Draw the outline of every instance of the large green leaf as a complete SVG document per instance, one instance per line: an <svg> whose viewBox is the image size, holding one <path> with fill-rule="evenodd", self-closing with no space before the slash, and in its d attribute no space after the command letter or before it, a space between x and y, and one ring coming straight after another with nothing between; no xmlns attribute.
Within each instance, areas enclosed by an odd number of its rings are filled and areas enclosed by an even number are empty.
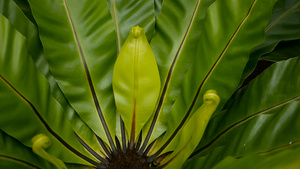
<svg viewBox="0 0 300 169"><path fill-rule="evenodd" d="M300 150L299 145L288 145L290 146L280 147L279 146L278 150L274 150L270 152L267 152L259 154L255 154L240 158L237 159L233 157L228 157L221 161L218 165L212 168L214 169L224 169L222 168L239 169L241 168L246 169L298 169L300 165L299 157L300 159Z"/></svg>
<svg viewBox="0 0 300 169"><path fill-rule="evenodd" d="M241 81L241 84L247 76L249 76L254 69L257 62L260 56L264 54L270 53L280 41L286 41L291 40L300 39L300 21L299 17L300 13L300 0L278 0L274 7L272 16L270 21L268 25L265 30L266 34L266 38L265 42L258 46L253 49L246 67L245 68Z"/></svg>
<svg viewBox="0 0 300 169"><path fill-rule="evenodd" d="M245 156L252 153L259 153L272 150L282 146L287 146L291 144L299 142L300 140L297 130L299 131L299 117L297 113L300 109L300 105L298 100L280 107L280 108L270 111L262 113L259 115L255 115L249 120L250 118L235 125L222 134L222 135L202 149L200 149L201 153L199 155L195 156L187 162L187 168L210 168L227 156L231 156L238 158L241 156Z"/></svg>
<svg viewBox="0 0 300 169"><path fill-rule="evenodd" d="M113 23L105 0L100 1L96 0L82 1L57 0L50 2L46 0L30 0L29 3L32 9L33 14L37 22L46 57L47 57L51 72L71 105L79 115L95 133L112 146L113 146L113 140L110 134L114 135L115 129L116 112L111 84L112 78L112 71L116 56L116 46L114 45L116 40Z"/></svg>
<svg viewBox="0 0 300 169"><path fill-rule="evenodd" d="M151 142L163 133L166 129L166 125L168 121L169 111L177 98L180 92L183 78L195 56L194 51L196 51L199 37L201 33L202 22L208 7L214 0L193 0L189 1L181 0L167 0L163 1L160 13L156 18L156 25L155 34L150 44L156 57L161 79L162 87L161 94L159 99L158 106L156 110L152 121L149 121L148 125L143 133L146 140L142 146L141 150L143 150L149 142ZM150 132L147 131L150 126Z"/></svg>
<svg viewBox="0 0 300 169"><path fill-rule="evenodd" d="M264 29L268 22L271 12L272 7L275 2L274 0L265 1L261 0L251 0L245 1L232 0L228 1L216 1L208 10L204 23L204 27L200 38L198 50L196 54L196 58L191 68L184 79L182 93L175 103L171 110L168 120L168 129L162 144L168 144L180 129L190 114L197 110L202 102L201 98L205 91L212 89L216 90L221 99L221 101L217 111L219 111L238 86L239 79L246 64L251 49L262 41L264 37Z"/></svg>
<svg viewBox="0 0 300 169"><path fill-rule="evenodd" d="M23 35L26 39L27 46L28 50L28 52L33 59L36 65L44 76L47 78L50 84L53 95L60 103L63 103L65 99L63 95L57 85L49 69L49 67L44 54L42 45L40 41L38 32L37 27L26 18L22 12L18 7L13 1L14 0L0 0L0 8L1 6L0 13L3 15L11 22L15 29ZM18 2L22 3L23 2L17 1Z"/></svg>
<svg viewBox="0 0 300 169"><path fill-rule="evenodd" d="M97 152L101 154L100 149L95 136L91 129L81 120L76 113L69 105L65 97L59 88L50 71L47 61L43 52L42 44L39 39L38 34L37 27L26 18L22 12L12 0L0 0L0 7L1 5L0 13L4 15L12 24L16 30L22 34L26 39L27 46L28 52L33 59L36 65L39 69L42 74L46 77L50 84L50 88L53 96L63 107L65 110L65 116L70 122L74 131L91 147Z"/></svg>
<svg viewBox="0 0 300 169"><path fill-rule="evenodd" d="M27 52L26 40L20 33L15 30L7 19L1 15L0 44L2 48L0 55L0 69L1 105L0 124L2 130L21 141L25 145L31 147L31 138L38 134L43 133L50 137L53 145L48 149L49 153L68 162L81 163L85 164L89 161L95 165L98 163L90 159L91 157L82 147L77 140L64 114L64 110L56 100L52 98L48 82L44 77L36 68L34 63Z"/></svg>
<svg viewBox="0 0 300 169"><path fill-rule="evenodd" d="M227 156L239 157L251 153L256 153L268 151L278 147L296 143L300 140L298 132L300 129L299 120L300 100L300 90L298 86L300 85L300 77L298 72L300 71L300 57L274 64L253 81L237 95L233 104L226 110L218 114L211 120L203 137L198 147L198 151L195 151L187 165L191 168L198 167L209 168L213 166L222 159Z"/></svg>
<svg viewBox="0 0 300 169"><path fill-rule="evenodd" d="M117 40L117 46L118 54L129 33L131 28L135 26L139 26L144 28L146 30L145 32L147 37L149 41L151 40L154 33L155 21L154 1L152 0L135 1L129 0L107 0L107 2L110 7L112 18L114 22L116 32Z"/></svg>
<svg viewBox="0 0 300 169"><path fill-rule="evenodd" d="M124 42L130 31L131 27L138 26L145 28L146 32L145 31L148 41L150 41L154 33L155 27L155 18L154 5L154 1L150 0L141 1L121 0L107 0L108 5L111 13L112 19L114 23L116 37L117 53L119 53L122 46ZM120 140L122 136L122 146L124 147L126 143L125 129L124 124L122 120L121 121L119 113L117 116L116 135Z"/></svg>

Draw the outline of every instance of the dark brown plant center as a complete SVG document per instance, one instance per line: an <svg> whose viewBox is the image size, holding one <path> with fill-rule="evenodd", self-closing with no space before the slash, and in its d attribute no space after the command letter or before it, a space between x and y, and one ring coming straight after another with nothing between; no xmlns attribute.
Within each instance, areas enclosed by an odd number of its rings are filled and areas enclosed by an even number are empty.
<svg viewBox="0 0 300 169"><path fill-rule="evenodd" d="M116 155L113 156L112 159L109 160L109 164L107 165L107 169L150 169L150 165L147 161L147 156L144 155L140 156L134 148L133 150L127 149L125 153L121 152L120 152Z"/></svg>

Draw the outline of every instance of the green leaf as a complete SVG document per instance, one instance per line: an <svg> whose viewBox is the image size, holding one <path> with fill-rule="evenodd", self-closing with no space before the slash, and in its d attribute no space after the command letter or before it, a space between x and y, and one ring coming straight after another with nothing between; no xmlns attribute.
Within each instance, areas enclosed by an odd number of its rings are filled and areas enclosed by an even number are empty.
<svg viewBox="0 0 300 169"><path fill-rule="evenodd" d="M154 33L155 27L154 1L150 0L141 1L123 0L107 0L108 5L110 10L115 29L117 50L117 54L119 54L121 47L125 41L132 27L137 26L143 27L148 40L149 42L152 38ZM126 134L125 135L124 122L118 122L120 119L118 114L117 116L116 135L121 141L122 137L123 148L126 144L124 139Z"/></svg>
<svg viewBox="0 0 300 169"><path fill-rule="evenodd" d="M141 151L145 148L149 142L151 142L162 134L166 129L166 125L168 122L169 116L169 112L171 108L181 91L181 87L184 76L189 68L194 57L201 31L205 14L208 7L215 0L192 0L188 1L184 0L169 0L163 1L160 14L156 17L156 29L155 34L150 44L156 57L160 74L162 86L162 89L158 104L153 120L149 121L143 132L143 138L147 138L142 146ZM150 126L150 132L147 131Z"/></svg>
<svg viewBox="0 0 300 169"><path fill-rule="evenodd" d="M299 39L300 37L300 31L299 29L300 25L300 21L299 17L300 13L300 1L298 0L278 0L278 1L274 6L273 13L270 21L268 25L265 30L266 34L266 39L264 43L258 46L252 51L252 55L255 55L260 56L267 53L271 52L279 42L285 40L285 41Z"/></svg>
<svg viewBox="0 0 300 169"><path fill-rule="evenodd" d="M198 49L194 63L185 77L180 97L176 101L169 114L168 123L168 129L164 136L164 140L161 144L168 144L184 123L188 117L200 107L202 100L198 96L203 96L204 92L210 89L216 90L221 100L220 104L216 111L217 113L233 93L237 87L243 70L247 62L249 55L251 49L262 41L264 37L264 29L268 22L271 12L272 7L275 2L274 0L265 1L263 0L249 0L241 2L237 0L232 0L228 1L216 1L208 10L204 21L204 25L200 39Z"/></svg>
<svg viewBox="0 0 300 169"><path fill-rule="evenodd" d="M75 164L70 164L66 163L66 164L68 168L69 169L96 169L94 167L90 166Z"/></svg>
<svg viewBox="0 0 300 169"><path fill-rule="evenodd" d="M92 130L106 142L113 146L113 140L111 135L115 135L116 112L111 84L112 78L112 71L116 56L116 51L115 40L116 40L113 23L106 2L97 0L81 1L57 0L50 2L46 0L28 0L34 16L37 22L41 39L51 72L71 105Z"/></svg>
<svg viewBox="0 0 300 169"><path fill-rule="evenodd" d="M232 157L228 157L223 160L212 169L224 169L222 168L239 169L241 168L246 169L264 169L268 168L277 169L298 169L300 164L299 160L300 156L300 150L299 145L289 145L291 146L281 147L280 146L279 150L273 150L276 152L273 152L273 151L260 154L255 154L244 157L237 159L236 159Z"/></svg>
<svg viewBox="0 0 300 169"><path fill-rule="evenodd" d="M156 61L154 55L145 35L145 30L138 26L132 28L120 52L114 67L113 80L113 87L117 109L123 119L128 132L130 135L130 139L131 147L144 125L153 113L160 90L160 79Z"/></svg>
<svg viewBox="0 0 300 169"><path fill-rule="evenodd" d="M39 60L38 57L43 54L42 50L42 46L39 39L38 34L38 32L36 26L29 20L28 19L13 1L14 0L0 0L0 13L10 21L13 25L21 34L27 38L28 48L29 53L33 58L35 60Z"/></svg>
<svg viewBox="0 0 300 169"><path fill-rule="evenodd" d="M70 106L64 95L61 90L60 90L49 69L49 67L43 51L42 45L38 36L38 31L36 26L27 19L22 12L15 3L11 0L0 0L0 7L1 5L0 13L4 15L12 24L16 30L22 34L26 39L26 41L28 52L33 59L36 65L42 74L46 77L50 84L50 88L53 96L62 106L65 110L65 116L70 122L74 131L80 136L82 140L83 140L94 150L101 155L101 150L98 143L94 133L92 131L80 118L77 114Z"/></svg>
<svg viewBox="0 0 300 169"><path fill-rule="evenodd" d="M30 21L36 25L36 23L34 19L32 14L31 9L27 0L13 0L18 6Z"/></svg>
<svg viewBox="0 0 300 169"><path fill-rule="evenodd" d="M270 21L268 25L265 30L266 34L266 40L261 44L253 49L250 56L249 60L246 66L241 79L241 83L249 76L254 69L259 57L272 51L280 41L286 41L291 40L300 39L300 21L299 17L300 13L300 0L278 0L274 7L272 16Z"/></svg>
<svg viewBox="0 0 300 169"><path fill-rule="evenodd" d="M290 58L300 56L300 47L299 49L300 43L300 39L297 40L285 41L280 42L273 51L269 53L262 56L261 57L260 59L263 60L271 61L276 62L289 59Z"/></svg>
<svg viewBox="0 0 300 169"><path fill-rule="evenodd" d="M185 67L183 76L185 73L187 68L191 61L192 56L188 54L188 49L194 49L198 46L192 42L196 42L199 37L201 25L201 21L204 17L206 9L212 2L208 3L208 2L205 3L200 0L194 0L188 1L179 0L175 1L164 1L162 6L161 13L157 16L156 23L156 31L154 36L151 42L151 46L156 56L160 72L162 84L166 84L168 73L173 71L174 64L181 66L181 64L177 64L172 62L177 62L178 58L182 58L181 61L183 66L179 68ZM184 62L184 59L189 61L188 63Z"/></svg>
<svg viewBox="0 0 300 169"><path fill-rule="evenodd" d="M239 93L232 106L220 113L214 116L208 125L205 133L198 147L187 164L188 168L198 167L209 168L213 166L227 156L240 157L248 154L269 151L276 148L299 142L300 138L298 132L300 129L298 112L300 111L300 90L298 86L300 85L300 77L298 72L300 71L300 58L298 57L285 61L276 63L267 69Z"/></svg>
<svg viewBox="0 0 300 169"><path fill-rule="evenodd" d="M162 6L164 0L154 0L155 14L155 16L158 16L160 14Z"/></svg>
<svg viewBox="0 0 300 169"><path fill-rule="evenodd" d="M29 163L29 164L25 161L19 159L15 159L10 157L2 156L0 156L0 167L3 168L13 168L30 169L40 169L34 165L33 165Z"/></svg>
<svg viewBox="0 0 300 169"><path fill-rule="evenodd" d="M145 33L149 42L152 38L155 30L155 22L154 1L152 0L137 1L127 0L107 0L115 26L116 33L117 39L117 46L118 54L121 48L121 47L125 41L132 27L137 26L139 26L145 29Z"/></svg>
<svg viewBox="0 0 300 169"><path fill-rule="evenodd" d="M44 168L51 169L55 167L52 165L33 153L31 148L30 150L30 148L23 145L22 143L8 135L0 129L0 167L3 168L10 168L14 167L19 168L26 168L24 167L31 168Z"/></svg>
<svg viewBox="0 0 300 169"><path fill-rule="evenodd" d="M53 144L48 150L49 153L65 161L77 163L87 164L86 160L96 164L96 162L90 159L91 157L82 147L77 140L68 121L65 118L63 109L60 105L51 95L48 81L37 70L32 60L28 54L26 44L26 39L19 33L15 30L6 18L0 15L1 19L0 39L0 45L2 48L0 55L0 98L1 102L0 105L1 109L0 118L0 128L7 133L21 141L25 145L31 147L31 138L38 134L43 133L48 136Z"/></svg>
<svg viewBox="0 0 300 169"><path fill-rule="evenodd" d="M53 95L60 103L64 105L64 109L68 105L65 100L66 100L64 96L58 87L49 69L49 67L44 54L42 45L40 41L38 31L36 26L26 18L26 17L18 7L13 1L14 0L0 0L1 5L0 13L6 17L11 23L17 31L21 33L26 39L27 46L28 50L28 52L33 59L36 65L39 69L42 74L47 78L50 84Z"/></svg>

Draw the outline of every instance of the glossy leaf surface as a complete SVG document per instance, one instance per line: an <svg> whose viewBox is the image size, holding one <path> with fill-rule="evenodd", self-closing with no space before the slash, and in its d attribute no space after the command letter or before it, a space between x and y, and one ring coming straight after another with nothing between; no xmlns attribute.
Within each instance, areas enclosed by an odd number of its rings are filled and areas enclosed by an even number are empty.
<svg viewBox="0 0 300 169"><path fill-rule="evenodd" d="M162 134L166 129L166 125L168 122L169 112L174 103L181 91L181 87L183 78L190 66L195 56L195 53L200 35L204 17L207 9L215 0L194 0L190 1L180 0L167 0L162 2L162 6L156 18L156 27L155 34L150 44L155 54L161 78L162 88L161 94L159 100L158 106L155 112L154 120L155 124L153 135L147 135L147 137L151 136L150 142ZM157 0L156 4L161 3Z"/></svg>
<svg viewBox="0 0 300 169"><path fill-rule="evenodd" d="M68 162L74 162L86 164L87 163L77 156L89 158L89 156L83 149L77 140L68 122L65 118L63 109L51 95L49 85L46 79L37 70L27 51L25 38L14 29L7 19L1 15L1 38L0 43L4 50L1 50L0 60L1 94L1 116L0 121L1 129L19 140L27 146L31 147L31 138L40 133L47 134L50 138L54 145L49 148L49 153ZM16 126L17 126L23 130L16 130ZM57 151L58 149L62 151Z"/></svg>
<svg viewBox="0 0 300 169"><path fill-rule="evenodd" d="M259 57L272 51L280 41L286 41L291 40L300 39L300 21L299 17L300 13L300 0L278 0L274 6L274 7L271 19L268 25L265 30L266 34L266 38L264 42L260 45L254 48L251 53L249 60L243 74L241 81L245 81L243 80L252 73L259 58Z"/></svg>
<svg viewBox="0 0 300 169"><path fill-rule="evenodd" d="M113 87L117 109L124 121L126 127L131 136L137 137L144 125L153 113L160 90L160 79L156 61L153 53L145 35L145 30L138 26L132 28L120 52L114 67L113 80Z"/></svg>
<svg viewBox="0 0 300 169"><path fill-rule="evenodd" d="M114 27L107 5L105 1L80 1L56 0L52 2L37 0L30 0L29 3L39 28L41 40L43 44L45 53L52 73L69 102L79 115L95 133L108 143L112 144L112 138L108 133L114 135L115 127L115 119L116 113L111 85L112 77L112 70L116 55L116 46L112 45L116 41ZM106 124L103 119L111 122Z"/></svg>
<svg viewBox="0 0 300 169"><path fill-rule="evenodd" d="M37 27L26 18L22 12L12 0L0 0L1 5L0 13L4 15L11 23L15 29L23 35L26 39L26 44L28 51L29 55L31 56L39 70L47 79L50 85L50 89L53 97L61 104L65 111L64 110L65 117L69 120L74 131L91 147L97 152L101 154L100 149L94 134L90 128L83 122L74 110L70 106L64 95L61 90L60 90L49 69L49 67L43 51L42 45L39 39Z"/></svg>
<svg viewBox="0 0 300 169"><path fill-rule="evenodd" d="M300 25L300 21L299 17L300 13L300 2L297 0L278 0L278 1L274 6L273 13L270 21L268 25L265 30L266 34L266 39L264 43L255 48L252 52L254 54L258 56L271 52L280 41L286 40L291 40L300 39L300 30L299 32Z"/></svg>
<svg viewBox="0 0 300 169"><path fill-rule="evenodd" d="M300 153L299 145L290 145L292 146L281 147L277 150L260 154L258 155L255 154L240 158L241 159L236 159L232 157L228 157L223 160L216 166L212 168L215 169L221 169L230 167L232 169L238 169L242 168L247 169L264 169L268 168L277 169L295 169L299 168L300 163L298 159L300 158L299 151Z"/></svg>
<svg viewBox="0 0 300 169"><path fill-rule="evenodd" d="M233 93L237 87L239 82L239 79L246 64L251 49L262 41L264 37L264 29L267 24L271 14L270 10L275 2L274 0L269 1L253 0L240 2L235 0L229 1L216 1L209 9L203 24L204 26L200 39L196 58L191 68L185 77L183 85L182 93L175 103L170 112L170 115L168 119L168 129L165 135L165 140L169 139L169 138L187 118L191 114L200 106L202 102L200 98L206 90L213 89L218 91L221 101L217 111L221 109L227 100ZM268 10L261 10L263 9L270 9Z"/></svg>
<svg viewBox="0 0 300 169"><path fill-rule="evenodd" d="M299 137L299 72L298 38L299 28L299 0L152 0L140 1L118 0L88 0L84 1L68 0L0 0L0 127L10 139L7 147L0 148L0 168L51 168L55 167L31 152L31 139L38 134L44 134L51 139L52 145L45 151L61 161L56 165L65 167L63 163L70 169L83 168L125 168L142 168L134 161L142 162L141 166L160 169L165 168L270 168L283 167L292 169L297 165ZM150 79L142 93L143 105L149 110L136 112L134 92L140 89L138 81L133 80L141 70L147 70L149 65L156 65L155 61L147 62L137 71L132 71L132 64L127 64L128 58L117 57L132 25L146 27L144 41L150 42L151 49L147 44L148 51L153 50L157 63L158 71L148 71L145 76ZM252 71L259 58L278 62L242 89L237 89L248 73ZM203 114L205 105L201 99L208 89L215 89L222 100L214 113ZM116 59L120 60L120 75L115 83L121 89L113 93L113 71ZM181 167L197 145L198 147L185 164ZM137 49L136 45L128 45L124 47ZM127 108L132 110L121 111L115 108ZM271 18L272 7L277 2ZM134 157L125 158L132 152ZM128 90L130 94L123 94ZM266 33L267 37L263 44Z"/></svg>
<svg viewBox="0 0 300 169"><path fill-rule="evenodd" d="M29 20L26 17L23 13L21 9L15 4L13 0L1 0L0 3L0 13L10 21L16 30L22 34L26 39L28 46L28 51L29 53L32 57L36 61L41 60L38 58L42 58L43 52L42 46L39 39L38 35L38 31L35 25ZM42 74L48 74L43 70L45 69L41 69ZM45 66L45 62L41 62L39 61L40 63L41 65Z"/></svg>
<svg viewBox="0 0 300 169"><path fill-rule="evenodd" d="M36 23L33 17L31 9L27 0L13 0L22 11L30 21L36 25Z"/></svg>
<svg viewBox="0 0 300 169"><path fill-rule="evenodd" d="M299 86L300 80L298 72L300 62L299 61L300 57L277 63L269 68L248 85L241 93L237 95L235 101L230 108L216 115L210 122L197 150L192 156L191 160L187 165L190 169L196 166L205 168L214 166L219 160L228 156L240 157L252 153L258 153L268 151L274 148L296 143L300 140L300 138L297 132L300 128L298 120L300 120L298 114L300 106L299 102L300 94Z"/></svg>
<svg viewBox="0 0 300 169"><path fill-rule="evenodd" d="M139 26L145 29L145 33L149 41L152 39L154 33L155 23L155 14L153 9L154 7L154 1L150 0L141 1L123 0L107 0L108 4L110 7L110 9L116 32L117 50L119 54L119 52L127 37L132 27L137 26Z"/></svg>

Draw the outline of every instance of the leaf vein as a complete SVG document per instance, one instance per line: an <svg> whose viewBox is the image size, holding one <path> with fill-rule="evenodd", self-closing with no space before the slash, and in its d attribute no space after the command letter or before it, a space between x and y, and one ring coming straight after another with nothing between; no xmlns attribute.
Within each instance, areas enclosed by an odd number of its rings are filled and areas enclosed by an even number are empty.
<svg viewBox="0 0 300 169"><path fill-rule="evenodd" d="M26 102L28 103L28 104L36 115L41 122L53 137L55 138L63 145L72 152L86 161L96 166L99 165L99 164L82 154L66 142L56 133L55 133L43 118L38 111L34 105L24 96L15 88L2 76L0 74L0 78L19 96Z"/></svg>
<svg viewBox="0 0 300 169"><path fill-rule="evenodd" d="M240 125L257 116L272 110L289 103L294 101L300 98L300 95L299 95L295 97L291 99L290 99L278 104L261 111L254 114L250 116L245 118L242 120L238 122L237 122L226 129L207 144L198 150L191 154L191 157L190 155L189 159L193 157L207 149L221 137L231 130L235 127Z"/></svg>
<svg viewBox="0 0 300 169"><path fill-rule="evenodd" d="M91 91L95 106L99 117L103 127L106 135L110 144L110 145L113 150L113 152L117 152L113 140L111 136L107 125L98 100L95 90L90 73L84 56L82 48L80 44L78 36L76 31L75 26L71 17L71 14L67 3L66 0L64 0L64 3L68 17L70 21L71 26L74 34L75 39L83 64L88 82L90 90Z"/></svg>
<svg viewBox="0 0 300 169"><path fill-rule="evenodd" d="M165 100L165 96L167 92L169 86L170 80L172 76L174 68L177 62L179 55L181 52L183 46L184 46L188 33L189 33L193 22L197 11L200 3L200 0L198 0L196 4L196 6L193 12L193 14L190 21L184 36L178 50L177 51L174 58L170 68L162 91L157 108L154 115L151 125L147 134L144 142L139 152L139 154L142 154L147 145L149 141L153 131L159 115L163 104Z"/></svg>
<svg viewBox="0 0 300 169"><path fill-rule="evenodd" d="M269 25L266 27L265 32L268 32L273 26L279 22L285 17L289 14L293 12L300 4L300 2L297 3L291 8L285 12L281 15Z"/></svg>
<svg viewBox="0 0 300 169"><path fill-rule="evenodd" d="M3 158L8 159L13 161L17 161L18 162L26 165L33 168L40 169L39 167L26 161L12 157L4 155L0 155L0 158Z"/></svg>

